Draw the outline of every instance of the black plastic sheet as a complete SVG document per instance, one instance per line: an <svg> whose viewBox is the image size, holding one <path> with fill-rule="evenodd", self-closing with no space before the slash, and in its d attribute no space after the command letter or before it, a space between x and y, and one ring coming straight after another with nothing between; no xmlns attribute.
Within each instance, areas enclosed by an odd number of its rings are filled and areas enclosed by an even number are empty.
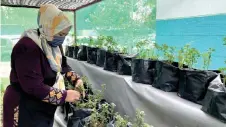
<svg viewBox="0 0 226 127"><path fill-rule="evenodd" d="M132 66L131 64L132 72L132 80L137 83L150 84L152 84L154 80L155 68L156 61L155 60L151 60L137 59L132 59Z"/></svg>
<svg viewBox="0 0 226 127"><path fill-rule="evenodd" d="M225 123L226 123L226 89L222 82L221 81L220 76L219 76L211 82L209 87L208 88L205 98L203 101L202 110L203 111L212 116L216 118Z"/></svg>
<svg viewBox="0 0 226 127"><path fill-rule="evenodd" d="M174 92L178 91L179 79L179 72L178 63L176 62L171 63L173 64L169 64L165 62L161 61L157 61L156 63L155 70L156 74L155 72L155 77L154 81L152 85L154 87L162 90L168 92Z"/></svg>
<svg viewBox="0 0 226 127"><path fill-rule="evenodd" d="M123 55L124 54L120 54L119 53L118 58L117 73L121 75L131 75L132 74L131 71L131 65L133 56Z"/></svg>
<svg viewBox="0 0 226 127"><path fill-rule="evenodd" d="M117 70L117 65L118 57L118 53L115 52L113 53L107 51L105 56L104 69L105 70L107 70L112 72L116 72Z"/></svg>
<svg viewBox="0 0 226 127"><path fill-rule="evenodd" d="M87 61L87 46L80 46L79 49L77 56L77 59L83 61Z"/></svg>
<svg viewBox="0 0 226 127"><path fill-rule="evenodd" d="M217 73L210 71L197 70L191 69L184 69L179 71L180 76L179 81L179 90L178 95L183 98L199 104L202 104L202 102L206 93L210 82L215 78L216 78L217 74Z"/></svg>
<svg viewBox="0 0 226 127"><path fill-rule="evenodd" d="M104 65L105 60L106 50L102 49L97 49L97 56L96 65L100 67L103 67Z"/></svg>
<svg viewBox="0 0 226 127"><path fill-rule="evenodd" d="M97 58L97 49L99 48L91 47L87 47L87 62L91 64L96 64Z"/></svg>
<svg viewBox="0 0 226 127"><path fill-rule="evenodd" d="M75 46L73 52L73 58L76 59L77 59L77 55L79 50L79 46Z"/></svg>
<svg viewBox="0 0 226 127"><path fill-rule="evenodd" d="M74 47L72 46L68 46L68 57L73 58L73 53Z"/></svg>

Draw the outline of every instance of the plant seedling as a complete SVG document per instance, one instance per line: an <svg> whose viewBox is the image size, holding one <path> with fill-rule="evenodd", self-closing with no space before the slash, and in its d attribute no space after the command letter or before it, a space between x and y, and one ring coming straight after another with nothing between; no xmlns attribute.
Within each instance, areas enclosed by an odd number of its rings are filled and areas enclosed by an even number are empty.
<svg viewBox="0 0 226 127"><path fill-rule="evenodd" d="M191 48L189 44L186 44L180 51L179 49L178 58L179 64L179 68L183 68L183 64L189 65L187 66L191 68L192 68L195 63L197 63L197 61L200 56L200 54L198 50L194 48Z"/></svg>
<svg viewBox="0 0 226 127"><path fill-rule="evenodd" d="M174 53L176 48L175 47L171 47L165 44L161 45L163 46L159 46L159 48L163 53L164 58L168 64L172 64L173 63L175 58Z"/></svg>
<svg viewBox="0 0 226 127"><path fill-rule="evenodd" d="M117 44L114 40L112 36L108 36L106 37L106 41L105 45L107 48L109 52L113 53L114 52L116 47L117 47Z"/></svg>
<svg viewBox="0 0 226 127"><path fill-rule="evenodd" d="M223 45L226 45L226 37L222 40L224 41Z"/></svg>
<svg viewBox="0 0 226 127"><path fill-rule="evenodd" d="M222 68L219 68L219 70L220 70L224 77L223 76L223 81L224 85L226 82L226 67Z"/></svg>
<svg viewBox="0 0 226 127"><path fill-rule="evenodd" d="M94 47L95 46L95 42L93 38L91 37L89 37L89 45L90 47Z"/></svg>
<svg viewBox="0 0 226 127"><path fill-rule="evenodd" d="M144 122L144 118L145 114L144 111L142 111L136 110L136 118L134 122L133 127L153 127Z"/></svg>
<svg viewBox="0 0 226 127"><path fill-rule="evenodd" d="M129 117L128 116L122 117L119 113L115 113L115 119L116 119L115 123L115 127L126 127L129 122Z"/></svg>
<svg viewBox="0 0 226 127"><path fill-rule="evenodd" d="M215 50L216 49L209 48L208 51L202 54L203 60L203 69L209 70L208 69L209 65L210 65L212 54Z"/></svg>
<svg viewBox="0 0 226 127"><path fill-rule="evenodd" d="M98 48L102 48L104 44L105 38L106 40L105 36L99 35L101 36L98 36L96 44Z"/></svg>
<svg viewBox="0 0 226 127"><path fill-rule="evenodd" d="M155 48L151 47L150 46L150 45L147 40L141 40L143 41L139 41L136 45L136 48L139 54L138 54L137 58L140 59L151 59L155 60L158 59L158 55L155 54L155 52L156 46L153 47Z"/></svg>

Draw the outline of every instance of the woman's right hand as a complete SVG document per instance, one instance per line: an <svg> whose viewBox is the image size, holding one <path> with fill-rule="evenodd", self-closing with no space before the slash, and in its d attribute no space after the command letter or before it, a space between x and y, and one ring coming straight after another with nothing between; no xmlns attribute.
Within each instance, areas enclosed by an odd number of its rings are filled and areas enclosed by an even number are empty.
<svg viewBox="0 0 226 127"><path fill-rule="evenodd" d="M67 90L67 95L65 101L68 102L74 102L79 100L81 95L80 92L73 90Z"/></svg>

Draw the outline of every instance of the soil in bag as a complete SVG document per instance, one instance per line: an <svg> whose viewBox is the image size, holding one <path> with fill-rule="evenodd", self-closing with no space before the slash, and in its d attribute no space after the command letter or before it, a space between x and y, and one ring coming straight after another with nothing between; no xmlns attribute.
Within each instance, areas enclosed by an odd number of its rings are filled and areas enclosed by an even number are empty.
<svg viewBox="0 0 226 127"><path fill-rule="evenodd" d="M68 57L73 58L73 53L74 47L72 46L68 46Z"/></svg>
<svg viewBox="0 0 226 127"><path fill-rule="evenodd" d="M115 72L117 71L117 67L118 53L114 52L112 53L108 51L107 51L105 56L104 69L105 70Z"/></svg>
<svg viewBox="0 0 226 127"><path fill-rule="evenodd" d="M179 72L178 63L176 62L170 63L172 64L167 63L164 61L158 61L156 62L155 71L155 77L154 81L152 85L154 87L162 90L168 92L174 92L178 91L179 77Z"/></svg>
<svg viewBox="0 0 226 127"><path fill-rule="evenodd" d="M202 111L203 111L212 116L225 123L226 123L226 90L225 86L223 85L221 81L220 76L216 76L218 77L212 81L209 86L204 100L203 99Z"/></svg>
<svg viewBox="0 0 226 127"><path fill-rule="evenodd" d="M178 95L183 98L199 104L202 104L202 102L207 91L207 89L210 83L217 75L217 73L210 71L199 70L189 69L184 69L179 71L180 76L179 81L179 90Z"/></svg>
<svg viewBox="0 0 226 127"><path fill-rule="evenodd" d="M77 59L81 61L86 61L87 59L87 46L80 46L79 49L77 56Z"/></svg>
<svg viewBox="0 0 226 127"><path fill-rule="evenodd" d="M79 50L79 46L75 46L73 52L73 58L76 59L77 59L77 55Z"/></svg>
<svg viewBox="0 0 226 127"><path fill-rule="evenodd" d="M132 58L135 56L123 55L124 54L119 54L118 58L117 73L121 75L131 75L132 74L131 69Z"/></svg>
<svg viewBox="0 0 226 127"><path fill-rule="evenodd" d="M91 47L87 47L87 63L94 64L96 63L97 57L97 50L98 48Z"/></svg>
<svg viewBox="0 0 226 127"><path fill-rule="evenodd" d="M103 67L104 65L105 60L106 50L102 49L97 49L97 56L96 65L100 67Z"/></svg>
<svg viewBox="0 0 226 127"><path fill-rule="evenodd" d="M155 70L155 66L156 62L155 60L151 60L137 59L132 59L132 66L131 64L132 72L132 80L137 83L150 84L152 84L154 80Z"/></svg>

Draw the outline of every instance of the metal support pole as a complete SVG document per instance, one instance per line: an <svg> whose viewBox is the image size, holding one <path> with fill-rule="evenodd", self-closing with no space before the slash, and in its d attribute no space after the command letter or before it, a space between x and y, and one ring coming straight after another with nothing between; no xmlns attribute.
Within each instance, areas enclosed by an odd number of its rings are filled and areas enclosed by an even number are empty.
<svg viewBox="0 0 226 127"><path fill-rule="evenodd" d="M74 39L75 43L74 41L75 45L77 43L76 40L77 36L76 31L76 11L74 11Z"/></svg>

